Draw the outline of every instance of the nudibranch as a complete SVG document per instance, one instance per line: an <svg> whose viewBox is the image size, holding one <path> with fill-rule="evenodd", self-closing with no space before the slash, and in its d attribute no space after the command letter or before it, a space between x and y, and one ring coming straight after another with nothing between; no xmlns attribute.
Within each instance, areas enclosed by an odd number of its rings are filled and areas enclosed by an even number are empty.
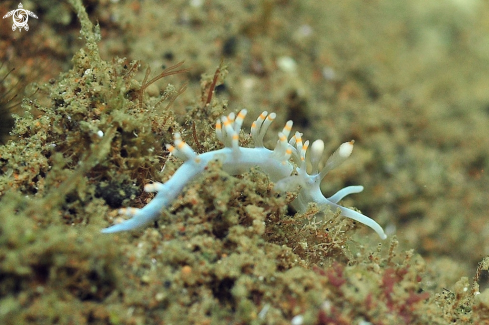
<svg viewBox="0 0 489 325"><path fill-rule="evenodd" d="M312 170L309 174L306 169L306 153L309 145L309 141L302 142L302 134L298 132L288 140L293 124L292 120L287 122L282 131L278 133L278 140L275 148L271 150L264 147L263 140L270 125L276 117L275 113L263 112L251 126L251 136L255 144L254 148L240 147L238 142L240 130L247 112L244 108L236 115L232 113L219 119L216 123L216 136L224 144L225 148L200 154L195 153L191 147L183 141L179 133L174 133L174 146L170 145L166 146L170 153L185 161L167 182L149 184L144 187L146 192L157 192L154 198L143 208L126 208L118 210L120 214L131 216L131 218L102 230L103 233L112 233L132 230L149 224L159 218L163 209L169 207L188 184L202 173L209 162L217 160L222 164L222 169L226 172L233 175L242 173L253 167L257 167L266 174L275 185L274 190L279 192L298 190L298 195L292 203L293 208L300 212L305 211L310 202L316 203L320 209L330 208L334 211L339 209L342 215L364 224L373 229L383 240L387 237L380 225L370 218L354 210L342 206L337 203L346 196L353 193L358 193L363 190L363 186L349 186L342 189L327 199L320 190L320 183L327 173L338 166L349 157L353 149L353 141L344 143L329 157L323 168L319 171L319 165L324 149L324 142L320 139L312 143L309 155Z"/></svg>

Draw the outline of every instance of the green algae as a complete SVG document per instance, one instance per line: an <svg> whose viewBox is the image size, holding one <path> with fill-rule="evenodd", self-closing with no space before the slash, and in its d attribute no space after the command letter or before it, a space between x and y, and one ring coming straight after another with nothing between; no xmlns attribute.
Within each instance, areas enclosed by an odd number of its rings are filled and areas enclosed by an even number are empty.
<svg viewBox="0 0 489 325"><path fill-rule="evenodd" d="M1 311L0 318L4 324L51 323L68 323L73 322L82 324L87 322L87 315L96 312L107 312L107 308L99 306L98 302L105 300L118 289L121 274L116 266L120 259L116 247L111 240L100 236L90 226L83 231L54 224L44 227L36 222L33 215L24 213L34 206L39 209L38 202L27 200L17 194L9 193L2 198L2 206L0 228L0 258L2 262L0 268L1 279L0 283ZM43 213L39 211L39 216L46 217L50 212ZM19 206L24 207L24 211L19 211ZM92 250L94 246L98 247L97 251ZM86 309L84 312L74 311Z"/></svg>

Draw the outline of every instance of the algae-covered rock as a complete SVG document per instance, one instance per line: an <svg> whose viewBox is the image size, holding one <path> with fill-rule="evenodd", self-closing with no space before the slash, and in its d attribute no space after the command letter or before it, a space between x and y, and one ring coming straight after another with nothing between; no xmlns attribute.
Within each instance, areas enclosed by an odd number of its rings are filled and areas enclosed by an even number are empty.
<svg viewBox="0 0 489 325"><path fill-rule="evenodd" d="M107 318L109 311L107 307L102 307L100 303L108 301L109 297L117 294L121 276L117 265L120 260L116 246L111 239L101 236L89 228L82 231L64 226L53 225L46 227L42 227L23 211L13 209L20 200L24 205L35 204L10 193L2 201L2 209L0 216L0 320L1 324L14 324L35 323L39 324L68 323L86 324L91 316L99 320Z"/></svg>

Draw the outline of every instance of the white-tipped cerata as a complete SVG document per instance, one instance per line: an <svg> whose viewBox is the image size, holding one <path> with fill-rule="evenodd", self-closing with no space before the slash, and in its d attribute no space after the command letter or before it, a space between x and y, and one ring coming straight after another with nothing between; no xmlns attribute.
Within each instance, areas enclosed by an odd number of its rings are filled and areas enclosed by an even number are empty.
<svg viewBox="0 0 489 325"><path fill-rule="evenodd" d="M353 141L343 143L339 148L338 151L339 155L344 158L348 158L351 154L353 150L354 139Z"/></svg>
<svg viewBox="0 0 489 325"><path fill-rule="evenodd" d="M319 169L319 163L322 157L324 150L324 142L321 140L317 140L312 143L311 148L310 156L310 160L312 167L312 173L317 173Z"/></svg>

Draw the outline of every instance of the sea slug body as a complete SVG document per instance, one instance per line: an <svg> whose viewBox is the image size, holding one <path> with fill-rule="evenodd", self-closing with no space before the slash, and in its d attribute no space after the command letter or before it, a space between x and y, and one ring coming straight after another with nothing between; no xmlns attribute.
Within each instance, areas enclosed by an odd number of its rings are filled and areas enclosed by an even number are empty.
<svg viewBox="0 0 489 325"><path fill-rule="evenodd" d="M358 212L336 204L347 195L363 191L363 186L349 186L342 189L329 198L324 197L320 189L320 182L328 172L338 166L350 156L353 148L353 141L344 143L330 156L321 171L318 167L324 148L323 140L317 140L311 145L310 160L312 171L309 175L306 170L306 152L309 145L309 141L302 142L301 133L297 132L288 140L293 122L289 120L278 135L279 139L273 150L265 148L263 144L264 136L277 114L263 112L251 126L251 135L255 144L255 148L248 148L240 147L238 142L240 129L247 112L244 108L236 115L232 113L219 119L216 123L216 137L226 146L222 149L200 154L196 154L189 145L182 140L179 133L174 134L174 146L167 144L167 149L175 156L185 161L182 165L166 183L153 183L145 186L145 192L157 192L156 196L147 205L140 209L134 208L119 209L119 213L133 217L129 219L102 230L103 233L112 233L132 230L149 224L159 218L162 210L171 205L187 184L203 172L209 162L217 160L221 162L223 170L230 174L235 175L246 171L253 167L258 167L269 176L270 180L275 183L274 190L279 191L299 190L297 198L292 202L292 206L298 211L306 211L309 202L314 202L321 208L331 207L333 210L340 209L343 216L353 219L370 227L383 239L387 237L382 228L377 222ZM291 157L296 162L297 167L290 161Z"/></svg>

